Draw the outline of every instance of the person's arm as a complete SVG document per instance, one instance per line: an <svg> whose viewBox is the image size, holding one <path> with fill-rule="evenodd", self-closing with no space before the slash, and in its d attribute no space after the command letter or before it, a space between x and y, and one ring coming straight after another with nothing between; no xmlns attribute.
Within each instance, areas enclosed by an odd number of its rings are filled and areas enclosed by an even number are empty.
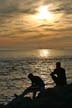
<svg viewBox="0 0 72 108"><path fill-rule="evenodd" d="M36 84L33 80L31 86L35 86Z"/></svg>
<svg viewBox="0 0 72 108"><path fill-rule="evenodd" d="M53 72L52 71L50 75L52 76L56 74L56 68Z"/></svg>
<svg viewBox="0 0 72 108"><path fill-rule="evenodd" d="M34 86L34 84L33 82L31 86Z"/></svg>

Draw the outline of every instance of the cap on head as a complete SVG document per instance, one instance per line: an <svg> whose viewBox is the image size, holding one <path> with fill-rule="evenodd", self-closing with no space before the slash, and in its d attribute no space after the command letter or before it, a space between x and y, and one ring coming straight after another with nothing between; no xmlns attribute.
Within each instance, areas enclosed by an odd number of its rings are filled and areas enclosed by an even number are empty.
<svg viewBox="0 0 72 108"><path fill-rule="evenodd" d="M31 72L28 76L28 78L32 78L33 76L33 74Z"/></svg>

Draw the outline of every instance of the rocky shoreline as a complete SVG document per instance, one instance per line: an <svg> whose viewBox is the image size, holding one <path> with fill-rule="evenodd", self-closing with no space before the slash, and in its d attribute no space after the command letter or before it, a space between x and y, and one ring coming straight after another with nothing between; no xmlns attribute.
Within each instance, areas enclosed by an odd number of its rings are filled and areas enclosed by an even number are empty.
<svg viewBox="0 0 72 108"><path fill-rule="evenodd" d="M34 107L38 108L36 107L49 108L71 108L72 106L72 84L70 84L68 85L63 87L59 87L47 88L43 94L39 93L39 94L36 99L33 100L29 97L21 97L19 96L15 98L10 102L6 105L1 104L0 107L1 108L36 108Z"/></svg>

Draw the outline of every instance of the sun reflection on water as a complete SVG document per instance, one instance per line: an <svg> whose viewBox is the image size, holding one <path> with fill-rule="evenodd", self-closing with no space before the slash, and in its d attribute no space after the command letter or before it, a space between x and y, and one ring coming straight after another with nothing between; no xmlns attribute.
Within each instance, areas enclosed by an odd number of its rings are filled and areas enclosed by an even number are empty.
<svg viewBox="0 0 72 108"><path fill-rule="evenodd" d="M49 50L47 49L42 49L37 52L39 52L39 56L42 57L43 57L47 58L50 54Z"/></svg>

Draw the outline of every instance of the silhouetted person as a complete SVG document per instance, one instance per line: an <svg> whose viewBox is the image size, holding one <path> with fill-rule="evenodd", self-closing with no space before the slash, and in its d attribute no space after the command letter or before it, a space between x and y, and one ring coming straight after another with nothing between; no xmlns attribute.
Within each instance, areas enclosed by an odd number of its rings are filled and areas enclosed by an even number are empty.
<svg viewBox="0 0 72 108"><path fill-rule="evenodd" d="M61 63L59 62L57 62L56 65L56 69L54 70L55 71L50 74L53 80L56 84L56 86L63 86L67 84L66 78L65 69L61 67Z"/></svg>
<svg viewBox="0 0 72 108"><path fill-rule="evenodd" d="M43 81L39 76L34 76L31 72L28 76L28 77L31 81L31 86L26 89L21 95L21 96L25 96L27 93L32 92L33 92L33 97L31 98L35 99L36 98L36 94L39 90L42 94L43 93L45 89L45 85ZM17 96L16 93L15 96Z"/></svg>

